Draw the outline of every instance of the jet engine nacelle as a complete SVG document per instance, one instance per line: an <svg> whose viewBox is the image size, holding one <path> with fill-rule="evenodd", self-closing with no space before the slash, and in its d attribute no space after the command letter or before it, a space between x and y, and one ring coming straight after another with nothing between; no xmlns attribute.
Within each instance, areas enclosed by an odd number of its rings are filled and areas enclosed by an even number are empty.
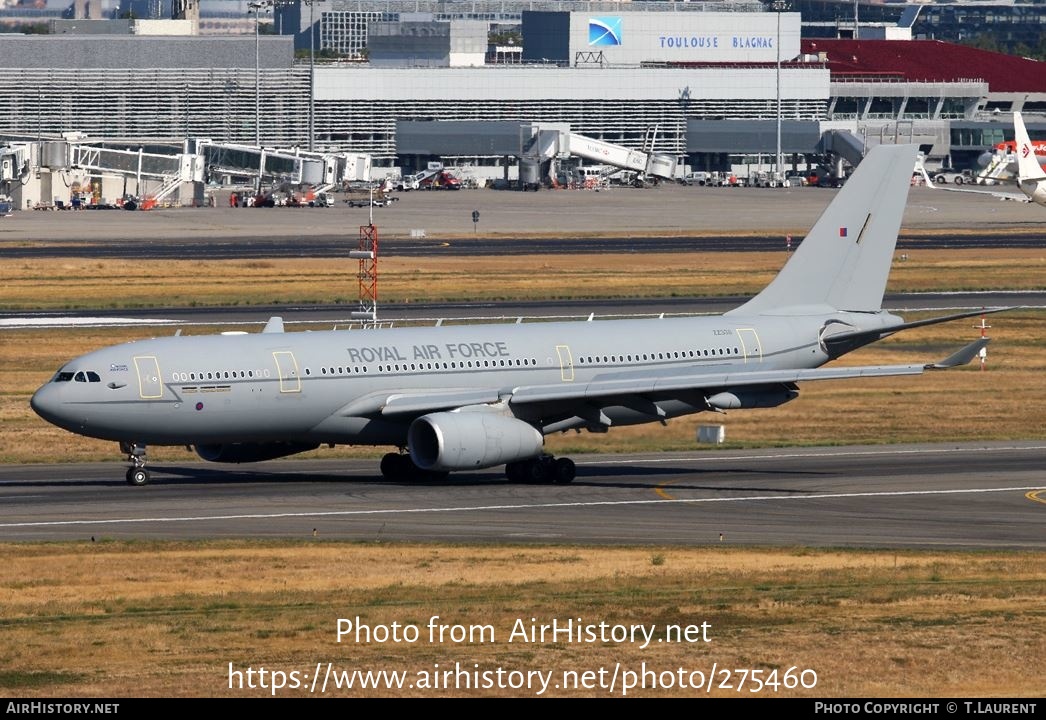
<svg viewBox="0 0 1046 720"><path fill-rule="evenodd" d="M202 459L213 462L226 463L243 463L264 461L287 456L315 449L319 445L315 444L285 442L270 442L266 443L237 443L196 445L194 449Z"/></svg>
<svg viewBox="0 0 1046 720"><path fill-rule="evenodd" d="M710 407L722 410L748 408L767 408L779 406L797 397L798 393L794 388L783 385L778 387L768 388L739 389L734 391L723 391L708 397L706 401Z"/></svg>
<svg viewBox="0 0 1046 720"><path fill-rule="evenodd" d="M411 457L415 465L424 470L449 471L485 468L536 457L543 452L543 435L531 425L517 419L487 412L473 412L438 412L417 418L408 429L408 443Z"/></svg>

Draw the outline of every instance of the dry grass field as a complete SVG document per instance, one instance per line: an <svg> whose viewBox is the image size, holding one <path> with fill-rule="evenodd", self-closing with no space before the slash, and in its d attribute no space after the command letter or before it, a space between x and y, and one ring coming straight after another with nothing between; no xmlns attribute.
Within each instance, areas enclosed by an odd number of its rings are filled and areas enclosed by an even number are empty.
<svg viewBox="0 0 1046 720"><path fill-rule="evenodd" d="M788 257L784 251L749 253L634 254L419 258L386 257L379 260L380 296L383 302L428 302L450 300L554 299L750 295L766 285ZM0 289L0 309L136 308L140 307L334 303L357 304L357 261L326 258L210 261L181 260L147 263L131 260L64 259L16 260L5 264ZM1046 249L1010 249L1002 250L909 250L906 261L896 261L890 279L889 292L948 290L1041 289L1046 272Z"/></svg>
<svg viewBox="0 0 1046 720"><path fill-rule="evenodd" d="M278 696L308 697L311 680L294 689L290 672L312 675L318 663L338 671L404 671L416 685L438 668L553 673L546 696L621 697L627 671L653 670L668 688L631 687L630 696L693 697L707 690L678 687L679 669L694 684L717 668L757 671L768 680L804 671L807 688L769 685L753 694L754 681L717 671L710 695L719 697L1042 698L1040 667L1046 652L1046 567L1040 554L840 551L799 549L426 546L315 542L305 543L222 542L186 543L112 542L2 546L6 561L0 569L0 693L23 697L167 697L266 696L272 690L230 687L229 669L280 671L289 675ZM530 642L511 634L518 620L528 626L552 621L652 627L652 642L573 642L563 636ZM336 689L330 680L326 695L345 697L533 697L538 688ZM336 640L339 618L373 629L398 623L402 639L417 631L415 642ZM489 626L470 641L430 641L428 626L433 614L446 626ZM569 674L605 670L603 687L556 689ZM668 626L709 625L689 642L668 642ZM621 672L614 692L608 688L616 664Z"/></svg>
<svg viewBox="0 0 1046 720"><path fill-rule="evenodd" d="M194 697L267 695L269 690L229 688L229 666L313 674L318 662L338 670L402 670L417 675L459 663L467 669L556 673L608 670L711 671L713 665L782 678L791 667L816 671L816 687L764 689L714 687L711 696L899 697L1043 697L1038 669L1046 655L1046 561L1041 553L879 552L770 548L645 548L407 545L325 542L111 542L0 545L0 693L15 697ZM694 449L694 425L711 421L727 424L727 447L1046 438L1046 312L1018 310L992 316L987 371L972 367L914 377L804 384L799 400L781 407L614 430L607 435L569 434L548 439L554 453ZM388 301L747 294L761 288L781 265L783 253L726 253L705 255L619 256L382 260L382 297ZM337 268L328 260L141 263L72 259L5 263L0 304L5 309L355 302L354 265ZM99 346L154 334L140 329L0 330L0 462L120 460L114 445L74 436L41 422L28 408L28 398L65 360ZM917 251L895 266L889 290L1042 289L1046 251ZM514 623L532 619L653 626L662 640L666 626L710 623L710 642L638 643L507 642ZM845 358L855 364L924 362L942 357L978 333L972 319L907 332ZM358 618L365 623L417 628L423 639L415 643L336 642L337 620ZM533 696L534 690L415 689L328 691L332 696ZM450 625L491 625L494 642L427 642L427 623L434 614ZM680 688L633 690L632 695L687 697L706 691ZM559 689L546 695L604 697L607 688ZM151 460L187 459L183 448L150 448ZM337 448L315 456L383 452ZM279 696L307 696L309 691L287 687Z"/></svg>

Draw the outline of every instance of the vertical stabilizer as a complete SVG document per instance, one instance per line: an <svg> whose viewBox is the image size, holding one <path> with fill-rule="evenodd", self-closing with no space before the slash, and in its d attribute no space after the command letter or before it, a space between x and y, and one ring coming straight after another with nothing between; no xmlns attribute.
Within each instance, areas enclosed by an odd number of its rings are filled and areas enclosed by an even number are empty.
<svg viewBox="0 0 1046 720"><path fill-rule="evenodd" d="M1046 173L1040 164L1032 146L1029 135L1020 112L1014 112L1015 143L1018 167L1018 179L1021 184L1028 180L1035 181L1046 179Z"/></svg>
<svg viewBox="0 0 1046 720"><path fill-rule="evenodd" d="M918 147L914 145L880 145L872 148L802 242L797 250L770 284L749 302L727 314L821 313L832 310L873 311L880 309L915 165Z"/></svg>

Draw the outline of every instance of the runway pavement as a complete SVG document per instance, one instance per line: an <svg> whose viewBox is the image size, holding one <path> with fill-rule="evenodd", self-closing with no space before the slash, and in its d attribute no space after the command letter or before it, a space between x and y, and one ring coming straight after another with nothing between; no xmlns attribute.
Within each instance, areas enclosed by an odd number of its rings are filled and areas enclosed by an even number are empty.
<svg viewBox="0 0 1046 720"><path fill-rule="evenodd" d="M285 460L244 466L222 466L193 461L152 465L153 483L141 489L125 485L121 464L0 466L0 541L80 540L114 538L298 538L411 541L711 545L775 545L904 548L1046 549L1046 445L1040 442L995 443L813 448L659 454L576 456L579 477L569 486L511 484L496 470L453 474L448 482L401 484L382 481L375 460Z"/></svg>
<svg viewBox="0 0 1046 720"><path fill-rule="evenodd" d="M194 247L213 258L252 252L315 254L319 246L337 249L343 243L356 244L360 226L375 222L381 240L400 244L397 252L450 251L439 243L450 239L465 252L476 252L468 243L495 243L496 252L507 252L520 239L542 240L531 252L555 251L549 240L584 241L588 251L609 251L593 238L623 238L640 250L648 245L632 241L640 238L712 238L768 238L782 248L787 234L803 236L838 191L818 188L763 189L701 188L670 184L654 189L617 188L606 191L552 191L533 193L486 190L403 193L399 201L381 209L349 208L343 201L333 208L183 208L146 211L19 211L0 219L0 248L10 257L33 255L46 245L89 246L93 244L110 245L124 253L120 243L160 250L173 246L182 258ZM1024 238L1021 242L1041 243L1046 210L1040 206L963 193L953 193L913 187L902 224L902 241L923 242L938 234L962 236L969 241L986 238ZM480 222L472 224L472 210L480 211Z"/></svg>

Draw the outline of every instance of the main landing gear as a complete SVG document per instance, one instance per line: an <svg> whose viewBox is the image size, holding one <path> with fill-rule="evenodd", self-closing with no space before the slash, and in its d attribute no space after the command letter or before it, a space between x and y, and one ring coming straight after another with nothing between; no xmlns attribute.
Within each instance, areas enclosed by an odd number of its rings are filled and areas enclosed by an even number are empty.
<svg viewBox="0 0 1046 720"><path fill-rule="evenodd" d="M419 468L415 465L409 454L393 453L388 453L381 459L380 468L384 480L397 482L420 481L436 481L445 480L449 477L449 473L444 471L430 471Z"/></svg>
<svg viewBox="0 0 1046 720"><path fill-rule="evenodd" d="M575 463L568 458L556 458L551 455L543 455L537 458L507 464L505 470L506 477L513 482L533 484L569 484L574 480L576 473Z"/></svg>
<svg viewBox="0 0 1046 720"><path fill-rule="evenodd" d="M569 484L574 480L576 472L575 463L568 458L556 458L551 455L543 455L537 458L510 463L505 466L506 477L512 482L530 484ZM447 479L449 472L422 470L415 465L408 453L388 453L381 459L380 470L385 480L398 482L419 481L438 481Z"/></svg>
<svg viewBox="0 0 1046 720"><path fill-rule="evenodd" d="M133 464L126 472L125 477L127 484L134 486L143 486L149 483L149 471L145 469L147 449L145 445L139 445L135 443L121 442L120 445L121 452L126 453L128 461Z"/></svg>

